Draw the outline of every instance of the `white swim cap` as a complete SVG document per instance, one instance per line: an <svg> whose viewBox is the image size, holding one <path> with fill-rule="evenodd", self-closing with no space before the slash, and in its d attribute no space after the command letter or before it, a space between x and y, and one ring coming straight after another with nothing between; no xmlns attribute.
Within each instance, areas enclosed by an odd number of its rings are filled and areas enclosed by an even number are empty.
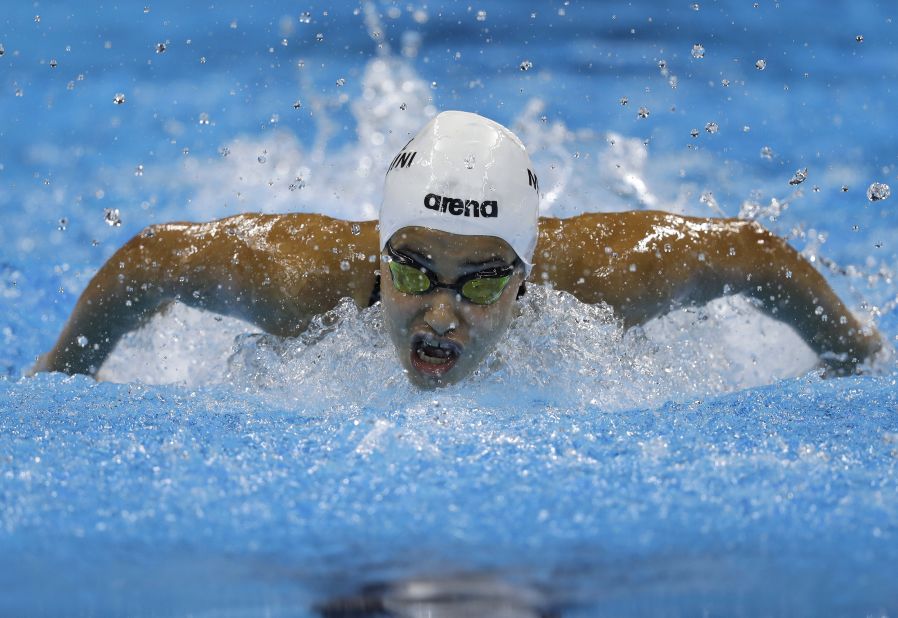
<svg viewBox="0 0 898 618"><path fill-rule="evenodd" d="M436 116L411 140L393 160L387 171L379 221L381 250L396 231L404 227L419 226L461 235L482 235L500 237L512 247L529 272L537 238L539 190L537 178L525 148L519 139L504 126L476 114L457 111L445 111Z"/></svg>

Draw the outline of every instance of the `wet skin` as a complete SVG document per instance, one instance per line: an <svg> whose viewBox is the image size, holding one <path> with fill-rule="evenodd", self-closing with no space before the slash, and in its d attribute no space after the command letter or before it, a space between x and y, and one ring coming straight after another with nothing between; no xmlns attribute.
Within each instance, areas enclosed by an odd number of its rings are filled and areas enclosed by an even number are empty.
<svg viewBox="0 0 898 618"><path fill-rule="evenodd" d="M524 266L517 267L497 301L487 305L474 304L452 289L438 288L421 295L402 293L394 285L387 261L383 259L381 267L381 292L386 326L399 358L411 381L424 389L455 383L471 373L504 333L513 317L517 292L524 279ZM487 236L461 236L419 227L408 227L398 231L389 242L394 250L414 259L419 264L436 274L440 283L453 283L460 277L492 267L511 265L516 261L516 253L503 239Z"/></svg>
<svg viewBox="0 0 898 618"><path fill-rule="evenodd" d="M279 215L244 214L206 223L176 223L150 226L125 244L100 269L86 287L52 350L40 357L33 370L94 374L122 336L175 300L194 307L247 320L268 333L293 337L303 332L313 317L334 307L342 298L351 297L359 307L368 307L379 268L382 275L383 298L404 367L411 367L408 337L429 330L438 334L454 318L459 326L443 338L466 346L452 368L415 377L423 365L408 374L423 384L456 381L473 368L505 329L518 285L513 281L495 307L470 307L454 298L454 293L440 288L426 298L401 298L391 291L391 278L378 263L380 254L376 221L351 222L320 215L295 213ZM789 244L756 223L742 220L687 217L659 211L635 211L614 213L587 213L566 219L540 218L539 238L529 279L571 293L584 303L607 303L626 327L642 324L676 307L703 303L727 294L744 294L764 313L793 327L818 355L830 375L853 373L883 346L874 327L860 323L835 294L822 275ZM464 260L459 247L436 234L401 239L426 243L417 248L439 258L439 263L429 264L443 282L452 282L467 267L464 262L499 250L498 257L511 258L504 248L464 242Z"/></svg>

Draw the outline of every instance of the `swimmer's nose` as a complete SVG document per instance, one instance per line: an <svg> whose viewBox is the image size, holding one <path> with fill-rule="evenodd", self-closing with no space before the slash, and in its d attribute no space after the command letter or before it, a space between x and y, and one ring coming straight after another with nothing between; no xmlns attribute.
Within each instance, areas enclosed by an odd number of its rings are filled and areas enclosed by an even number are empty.
<svg viewBox="0 0 898 618"><path fill-rule="evenodd" d="M424 315L424 321L436 334L441 336L458 327L458 317L453 299L455 292L444 290L435 294Z"/></svg>

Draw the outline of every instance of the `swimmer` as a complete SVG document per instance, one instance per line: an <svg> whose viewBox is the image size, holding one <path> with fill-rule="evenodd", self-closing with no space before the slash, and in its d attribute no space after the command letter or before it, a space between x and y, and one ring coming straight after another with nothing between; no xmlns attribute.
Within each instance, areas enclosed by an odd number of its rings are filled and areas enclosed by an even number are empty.
<svg viewBox="0 0 898 618"><path fill-rule="evenodd" d="M768 315L793 327L819 356L829 374L853 374L882 347L878 333L855 318L813 266L784 241L756 223L742 220L687 217L658 211L588 213L565 219L538 217L539 181L522 142L506 128L476 114L448 110L436 116L399 151L387 170L379 221L344 221L317 214L243 214L212 222L152 225L125 244L100 268L80 297L54 348L39 358L34 370L94 375L119 340L172 301L247 320L268 333L285 337L299 336L314 318L349 296L361 309L381 300L386 328L410 380L424 389L455 383L471 373L505 333L527 281L569 292L585 303L608 303L625 327L640 325L679 306L704 303L726 294L744 294Z"/></svg>

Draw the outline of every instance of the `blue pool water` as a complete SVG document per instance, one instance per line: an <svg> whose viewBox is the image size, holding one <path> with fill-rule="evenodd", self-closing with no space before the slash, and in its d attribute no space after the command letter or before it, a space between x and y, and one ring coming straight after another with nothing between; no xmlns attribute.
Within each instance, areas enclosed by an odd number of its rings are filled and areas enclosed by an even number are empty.
<svg viewBox="0 0 898 618"><path fill-rule="evenodd" d="M545 215L658 207L686 214L752 217L787 238L813 262L857 314L874 322L892 347L898 342L898 201L866 199L871 183L896 184L898 53L893 8L888 2L774 3L483 2L479 3L191 3L151 0L140 5L18 3L0 15L0 479L0 615L431 615L437 597L455 599L442 615L898 615L898 373L891 349L865 376L822 380L813 355L796 336L737 297L678 311L636 330L623 332L606 310L534 285L503 344L465 384L425 394L410 386L393 358L377 306L361 312L344 303L297 341L263 337L241 322L176 306L124 340L101 371L106 382L54 374L23 378L36 355L49 349L88 279L118 246L151 222L211 219L244 211L317 212L356 219L375 217L383 171L400 146L438 109L478 111L512 127L529 147L539 172ZM806 167L809 179L796 187L788 181Z"/></svg>

